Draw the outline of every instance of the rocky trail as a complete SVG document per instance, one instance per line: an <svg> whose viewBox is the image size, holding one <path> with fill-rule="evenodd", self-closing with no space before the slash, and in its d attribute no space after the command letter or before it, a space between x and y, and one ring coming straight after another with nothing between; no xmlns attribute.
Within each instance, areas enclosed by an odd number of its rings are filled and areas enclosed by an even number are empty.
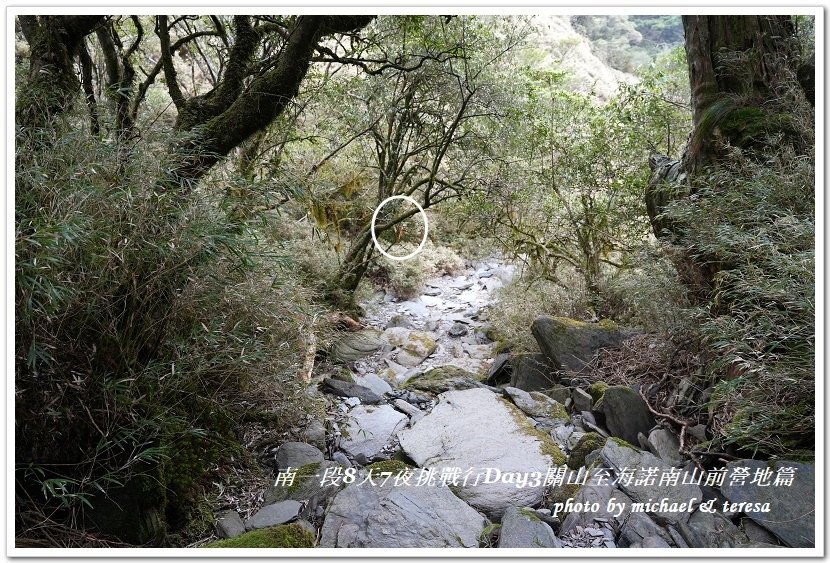
<svg viewBox="0 0 830 563"><path fill-rule="evenodd" d="M487 306L494 298L494 290L512 280L517 268L494 259L469 266L462 274L429 279L421 296L401 302L380 291L364 304L363 330L343 334L329 353L342 369L321 379L314 389L327 403L328 420L309 424L297 441L282 443L275 452L276 475L260 509L246 520L233 510L218 514L217 536L237 540L250 531L281 526L307 539L294 545L337 547L662 548L687 547L808 547L814 545L812 466L791 462L730 461L723 469L705 471L678 452L678 438L670 428L659 425L635 388L588 382L578 371L602 348L615 346L637 332L560 318L540 317L530 327L541 351L535 354L498 354L488 334Z"/></svg>

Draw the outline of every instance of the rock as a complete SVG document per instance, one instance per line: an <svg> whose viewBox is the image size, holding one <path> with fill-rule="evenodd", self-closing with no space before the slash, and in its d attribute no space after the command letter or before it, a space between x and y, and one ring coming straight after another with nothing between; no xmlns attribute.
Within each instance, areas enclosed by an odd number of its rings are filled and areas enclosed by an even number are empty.
<svg viewBox="0 0 830 563"><path fill-rule="evenodd" d="M531 510L513 507L508 507L502 517L499 544L499 548L559 548L563 545L556 537L551 527L544 523Z"/></svg>
<svg viewBox="0 0 830 563"><path fill-rule="evenodd" d="M280 472L290 467L295 469L305 465L322 462L324 459L324 454L319 449L312 445L301 442L289 442L281 444L275 455L277 468Z"/></svg>
<svg viewBox="0 0 830 563"><path fill-rule="evenodd" d="M408 417L399 412L389 405L383 405L376 407L357 406L350 413L350 417L339 446L348 454L355 458L361 454L370 459L377 455L384 447L408 421Z"/></svg>
<svg viewBox="0 0 830 563"><path fill-rule="evenodd" d="M534 429L523 413L514 406L487 389L442 392L439 401L432 411L414 426L399 433L400 444L406 454L420 466L440 469L448 467L473 468L477 471L469 480L456 488L457 495L474 507L497 519L508 506L532 506L541 502L545 491L545 485L518 487L513 483L495 479L498 475L538 472L543 479L550 465L564 465L565 456L549 436ZM490 468L490 483L487 478L486 468ZM478 475L482 482L474 484Z"/></svg>
<svg viewBox="0 0 830 563"><path fill-rule="evenodd" d="M464 346L464 350L470 358L484 360L491 357L495 346L491 344L469 344Z"/></svg>
<svg viewBox="0 0 830 563"><path fill-rule="evenodd" d="M565 404L567 399L571 398L571 388L566 386L557 384L550 388L542 391L545 394L561 404Z"/></svg>
<svg viewBox="0 0 830 563"><path fill-rule="evenodd" d="M396 361L403 366L412 367L419 365L430 355L435 351L437 344L430 334L426 332L402 328L390 328L383 332L383 339L391 345L400 349L396 357Z"/></svg>
<svg viewBox="0 0 830 563"><path fill-rule="evenodd" d="M449 488L433 486L395 486L391 479L385 483L374 486L351 484L338 494L329 506L321 532L320 547L339 548L414 548L477 547L479 536L487 522L479 513L455 496Z"/></svg>
<svg viewBox="0 0 830 563"><path fill-rule="evenodd" d="M349 397L344 400L344 404L348 406L349 407L354 407L362 403L361 402L357 397Z"/></svg>
<svg viewBox="0 0 830 563"><path fill-rule="evenodd" d="M327 470L332 471L342 470L341 464L336 461L327 461L303 466L298 469L291 484L273 483L265 490L264 501L266 505L288 500L298 501L304 503L303 516L313 515L315 510L318 506L325 506L331 497L345 485L341 482L334 482L328 479L324 487L321 481ZM351 466L347 457L344 462L346 467ZM338 451L339 455L345 457L343 453Z"/></svg>
<svg viewBox="0 0 830 563"><path fill-rule="evenodd" d="M512 368L511 368L509 360L511 355L504 353L496 356L488 372L487 380L486 381L488 385L495 386L501 385L510 382Z"/></svg>
<svg viewBox="0 0 830 563"><path fill-rule="evenodd" d="M594 405L593 412L602 414L606 427L611 435L619 437L632 444L638 443L637 435L641 432L648 435L655 422L645 403L637 392L628 387L622 386L614 386L607 389L598 403Z"/></svg>
<svg viewBox="0 0 830 563"><path fill-rule="evenodd" d="M411 320L407 317L401 314L397 314L392 317L388 322L385 327L386 329L399 327L408 328L413 328L413 324Z"/></svg>
<svg viewBox="0 0 830 563"><path fill-rule="evenodd" d="M406 301L399 304L399 310L407 312L413 316L418 317L428 317L429 313L428 308L423 304L419 302L415 301Z"/></svg>
<svg viewBox="0 0 830 563"><path fill-rule="evenodd" d="M321 450L326 447L326 433L324 425L320 420L315 418L310 420L308 424L300 435L303 440Z"/></svg>
<svg viewBox="0 0 830 563"><path fill-rule="evenodd" d="M436 394L451 390L468 389L476 388L482 385L478 380L479 376L453 365L445 365L436 367L431 370L418 374L407 380L404 385L405 388L412 388Z"/></svg>
<svg viewBox="0 0 830 563"><path fill-rule="evenodd" d="M669 524L680 522L687 522L696 505L701 502L702 492L699 486L692 484L683 484L684 478L687 479L688 470L683 470L680 474L677 485L660 484L660 476L665 472L672 471L672 467L648 452L642 452L629 445L612 438L607 440L599 455L605 466L619 474L623 467L640 473L640 469L656 468L656 477L653 483L641 482L637 479L619 483L619 488L635 502L651 503L666 503L665 511L658 508L647 511L658 523Z"/></svg>
<svg viewBox="0 0 830 563"><path fill-rule="evenodd" d="M302 507L301 503L294 500L286 500L264 506L251 517L245 521L245 528L248 530L260 529L283 524L297 518Z"/></svg>
<svg viewBox="0 0 830 563"><path fill-rule="evenodd" d="M510 381L511 386L527 391L541 391L551 388L556 382L555 375L555 368L550 364L545 356L541 354L516 354L511 357L510 362L512 371Z"/></svg>
<svg viewBox="0 0 830 563"><path fill-rule="evenodd" d="M757 524L751 518L743 518L741 521L741 528L744 533L751 542L757 542L771 544L776 544L778 539L770 532Z"/></svg>
<svg viewBox="0 0 830 563"><path fill-rule="evenodd" d="M721 513L711 513L696 511L690 518L688 524L702 543L702 547L713 548L721 548L744 547L749 540L743 532Z"/></svg>
<svg viewBox="0 0 830 563"><path fill-rule="evenodd" d="M575 411L590 411L593 405L593 400L590 394L581 388L574 388L571 396L573 400Z"/></svg>
<svg viewBox="0 0 830 563"><path fill-rule="evenodd" d="M614 327L605 327L600 324L591 324L564 317L553 317L541 316L534 321L531 327L531 331L542 352L552 363L555 368L576 372L581 371L600 349L616 347L626 339L636 334L634 330L624 330Z"/></svg>
<svg viewBox="0 0 830 563"><path fill-rule="evenodd" d="M517 407L529 416L539 421L551 421L550 427L560 424L565 424L571 421L564 406L543 394L536 392L532 394L514 387L505 387L503 391Z"/></svg>
<svg viewBox="0 0 830 563"><path fill-rule="evenodd" d="M431 287L431 288L426 289L423 294L423 295L427 296L436 297L441 296L443 292L440 288L435 287Z"/></svg>
<svg viewBox="0 0 830 563"><path fill-rule="evenodd" d="M347 467L352 467L352 464L348 457L341 451L336 451L332 456L332 461L342 466Z"/></svg>
<svg viewBox="0 0 830 563"><path fill-rule="evenodd" d="M333 344L330 350L330 357L332 361L346 363L350 363L368 356L381 348L382 344L379 331L372 329L366 329L356 332L348 333L343 336Z"/></svg>
<svg viewBox="0 0 830 563"><path fill-rule="evenodd" d="M468 329L466 325L456 321L448 331L448 336L452 338L458 338L467 334L468 333Z"/></svg>
<svg viewBox="0 0 830 563"><path fill-rule="evenodd" d="M377 395L381 397L386 394L392 391L394 389L388 383L375 374L367 374L363 376L355 376L354 381L356 384L369 389Z"/></svg>
<svg viewBox="0 0 830 563"><path fill-rule="evenodd" d="M727 464L727 476L720 490L728 500L734 503L769 503L769 512L742 510L745 514L759 525L770 531L787 546L808 548L815 546L815 469L813 465L784 460L777 460L769 462L755 460L738 460ZM792 467L794 476L791 485L772 486L778 472ZM762 486L750 483L756 472L765 473L767 469L771 472L770 485ZM748 472L750 477L746 479L745 484L733 483L730 477L737 471Z"/></svg>
<svg viewBox="0 0 830 563"><path fill-rule="evenodd" d="M642 548L669 548L671 547L665 540L658 536L648 536L642 540L641 545Z"/></svg>
<svg viewBox="0 0 830 563"><path fill-rule="evenodd" d="M229 510L221 512L217 516L217 520L215 526L217 536L221 538L232 538L243 534L246 530L244 523L238 513L233 510Z"/></svg>
<svg viewBox="0 0 830 563"><path fill-rule="evenodd" d="M676 436L668 430L660 428L654 430L648 435L647 444L648 448L653 454L671 465L677 466L684 462L683 456L679 453L679 442Z"/></svg>
<svg viewBox="0 0 830 563"><path fill-rule="evenodd" d="M357 397L363 404L376 404L381 402L382 398L370 389L364 386L335 379L327 378L323 380L324 390L333 394L343 397Z"/></svg>
<svg viewBox="0 0 830 563"><path fill-rule="evenodd" d="M601 448L604 446L606 439L598 434L594 433L586 433L579 439L570 453L568 460L568 466L573 469L577 469L585 464L585 457L593 451Z"/></svg>
<svg viewBox="0 0 830 563"><path fill-rule="evenodd" d="M395 399L394 402L395 407L410 417L411 423L413 424L424 417L424 413L419 409L417 407L402 399Z"/></svg>

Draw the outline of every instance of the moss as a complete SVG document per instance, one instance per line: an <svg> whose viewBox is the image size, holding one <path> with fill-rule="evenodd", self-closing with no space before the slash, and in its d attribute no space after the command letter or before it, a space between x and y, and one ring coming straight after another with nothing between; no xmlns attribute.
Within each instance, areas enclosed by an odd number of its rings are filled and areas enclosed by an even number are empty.
<svg viewBox="0 0 830 563"><path fill-rule="evenodd" d="M402 473L411 467L402 461L397 459L389 459L391 460L379 461L366 466L366 469L372 471L375 475L380 473L389 472L397 475Z"/></svg>
<svg viewBox="0 0 830 563"><path fill-rule="evenodd" d="M206 497L202 497L199 501L194 504L186 517L186 521L185 525L174 533L166 536L164 544L167 547L185 547L193 542L210 534L213 528L214 522L213 508L210 502Z"/></svg>
<svg viewBox="0 0 830 563"><path fill-rule="evenodd" d="M204 546L210 548L311 548L315 546L315 538L309 531L297 524L287 524L251 531L236 537L217 541Z"/></svg>
<svg viewBox="0 0 830 563"><path fill-rule="evenodd" d="M764 141L767 137L782 133L788 136L793 136L796 132L793 115L785 113L771 113L756 106L749 106L732 110L723 120L720 125L720 130L733 146L746 147Z"/></svg>
<svg viewBox="0 0 830 563"><path fill-rule="evenodd" d="M290 485L286 487L288 491L293 491L302 484L304 484L309 477L315 476L319 473L320 462L303 465L297 469L294 480Z"/></svg>
<svg viewBox="0 0 830 563"><path fill-rule="evenodd" d="M532 522L541 522L540 518L536 515L534 511L524 508L517 508L518 512Z"/></svg>
<svg viewBox="0 0 830 563"><path fill-rule="evenodd" d="M585 457L591 452L604 446L606 439L595 433L588 433L581 437L571 452L568 461L568 466L573 469L577 469L585 464Z"/></svg>
<svg viewBox="0 0 830 563"><path fill-rule="evenodd" d="M544 455L549 457L554 465L564 465L566 462L566 456L549 435L535 428L524 413L514 405L500 396L498 400L503 403L514 420L525 435L538 439L540 442L540 452Z"/></svg>
<svg viewBox="0 0 830 563"><path fill-rule="evenodd" d="M478 375L453 365L446 365L436 367L426 372L414 376L406 381L401 387L406 388L414 387L426 390L439 390L440 384L447 381L455 379L468 379L481 381L482 379L486 379L486 374L482 375Z"/></svg>
<svg viewBox="0 0 830 563"><path fill-rule="evenodd" d="M551 503L560 503L564 504L569 499L574 499L581 487L579 484L572 483L570 484L564 484L551 488L550 493L550 499ZM562 520L567 513L568 512L560 512Z"/></svg>
<svg viewBox="0 0 830 563"><path fill-rule="evenodd" d="M619 330L619 325L611 319L601 319L596 325L597 327L608 330Z"/></svg>
<svg viewBox="0 0 830 563"><path fill-rule="evenodd" d="M351 383L354 383L354 377L351 371L347 369L343 368L344 369L339 369L331 375L331 378L334 379Z"/></svg>
<svg viewBox="0 0 830 563"><path fill-rule="evenodd" d="M551 401L550 397L542 393L534 391L530 393L531 397L538 401L543 402L550 405L550 409L548 415L550 418L555 420L570 421L570 417L564 405L556 401Z"/></svg>
<svg viewBox="0 0 830 563"><path fill-rule="evenodd" d="M622 447L624 447L632 449L637 449L628 442L618 437L613 436L608 438L608 440L612 441Z"/></svg>
<svg viewBox="0 0 830 563"><path fill-rule="evenodd" d="M590 385L588 391L591 396L593 400L595 405L598 403L603 396L605 392L610 386L603 381L599 381L594 383Z"/></svg>

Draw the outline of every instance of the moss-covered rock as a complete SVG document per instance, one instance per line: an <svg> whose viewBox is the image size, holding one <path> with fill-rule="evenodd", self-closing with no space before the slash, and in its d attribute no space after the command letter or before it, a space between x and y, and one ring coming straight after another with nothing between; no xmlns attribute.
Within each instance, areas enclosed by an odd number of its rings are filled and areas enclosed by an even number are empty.
<svg viewBox="0 0 830 563"><path fill-rule="evenodd" d="M586 434L581 437L571 452L567 463L570 468L577 469L585 465L585 457L591 452L604 446L606 439L598 434L592 432Z"/></svg>
<svg viewBox="0 0 830 563"><path fill-rule="evenodd" d="M270 527L251 531L236 537L217 541L204 546L210 548L311 548L315 546L315 538L309 531L297 524L289 524Z"/></svg>
<svg viewBox="0 0 830 563"><path fill-rule="evenodd" d="M550 504L559 503L565 504L568 499L574 499L581 487L580 485L575 483L567 484L564 483L551 488L549 494ZM563 521L568 512L560 512L560 517Z"/></svg>
<svg viewBox="0 0 830 563"><path fill-rule="evenodd" d="M391 459L389 460L379 461L366 466L366 469L370 470L374 476L383 473L390 472L395 475L401 474L407 470L412 468L411 466L398 459Z"/></svg>
<svg viewBox="0 0 830 563"><path fill-rule="evenodd" d="M500 397L499 400L505 404L511 416L525 435L538 439L540 443L540 452L550 458L553 465L564 465L566 462L566 457L559 446L553 440L550 435L536 428L522 411L512 403Z"/></svg>
<svg viewBox="0 0 830 563"><path fill-rule="evenodd" d="M593 400L595 405L598 403L603 396L605 392L609 387L609 385L603 381L599 381L594 383L590 385L588 391L591 396Z"/></svg>
<svg viewBox="0 0 830 563"><path fill-rule="evenodd" d="M472 373L453 365L446 365L436 367L430 370L414 376L405 382L402 386L404 388L410 388L437 394L453 389L460 390L478 387L478 383L486 378L486 376Z"/></svg>
<svg viewBox="0 0 830 563"><path fill-rule="evenodd" d="M534 321L531 327L531 331L538 344L541 351L552 363L554 367L573 372L579 372L589 363L600 349L616 347L626 339L636 334L636 331L617 328L615 324L612 329L608 323L604 325L592 324L565 317L553 317L541 316Z"/></svg>

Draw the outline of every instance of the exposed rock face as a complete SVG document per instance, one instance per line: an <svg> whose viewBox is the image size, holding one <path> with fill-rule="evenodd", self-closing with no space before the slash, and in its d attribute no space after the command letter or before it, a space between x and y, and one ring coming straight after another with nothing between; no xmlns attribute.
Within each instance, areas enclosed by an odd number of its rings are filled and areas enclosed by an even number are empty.
<svg viewBox="0 0 830 563"><path fill-rule="evenodd" d="M782 460L767 462L756 460L740 460L727 464L729 476L737 470L745 471L751 476L742 484L732 483L728 476L720 490L728 500L734 503L769 504L770 511L766 513L754 510L743 510L748 517L777 536L783 543L791 547L815 547L815 466L797 462ZM756 472L765 472L768 468L772 474L770 482L774 482L775 477L780 468L793 468L793 479L791 485L761 486L750 484Z"/></svg>
<svg viewBox="0 0 830 563"><path fill-rule="evenodd" d="M636 334L636 331L601 326L563 317L551 317L544 316L536 318L531 327L532 333L544 355L552 362L553 366L567 371L578 372L592 359L599 350L606 348L615 348L626 339Z"/></svg>
<svg viewBox="0 0 830 563"><path fill-rule="evenodd" d="M382 344L380 337L380 332L374 329L365 329L357 332L346 334L333 344L330 352L330 356L333 361L347 363L355 361L368 356L381 348Z"/></svg>
<svg viewBox="0 0 830 563"><path fill-rule="evenodd" d="M542 479L550 466L564 463L564 455L550 437L534 429L523 413L487 389L471 389L462 391L450 391L439 395L439 402L431 412L412 427L398 433L402 448L419 466L439 469L448 468L473 469L474 475L465 484L461 483L457 490L459 497L497 520L508 506L532 506L541 501L545 490L544 485L520 487L497 479L497 475L539 472ZM474 485L477 476L480 482Z"/></svg>
<svg viewBox="0 0 830 563"><path fill-rule="evenodd" d="M477 547L479 537L487 521L479 513L459 499L447 487L427 486L397 486L390 480L386 484L374 486L351 484L336 496L328 509L321 533L321 547L409 548Z"/></svg>
<svg viewBox="0 0 830 563"><path fill-rule="evenodd" d="M622 386L614 386L608 388L594 407L594 412L600 413L604 419L605 425L612 436L617 436L632 444L638 444L638 433L648 435L651 429L655 425L655 421L647 406L638 393L628 387Z"/></svg>
<svg viewBox="0 0 830 563"><path fill-rule="evenodd" d="M671 470L671 466L647 452L640 451L629 445L624 445L610 438L600 452L600 456L605 466L619 474L623 468L639 471L643 469L656 468L656 477L653 482L640 482L637 478L620 482L619 488L635 502L659 504L663 501L669 508L665 509L658 508L646 511L660 524L675 524L679 522L687 522L694 509L702 500L702 492L699 486L692 484L682 484L687 471L683 470L676 484L660 483L659 476ZM669 506L675 505L675 511Z"/></svg>
<svg viewBox="0 0 830 563"><path fill-rule="evenodd" d="M510 506L504 513L501 524L499 544L499 548L559 548L563 545L556 537L550 526L543 522L530 510Z"/></svg>
<svg viewBox="0 0 830 563"><path fill-rule="evenodd" d="M353 457L363 455L368 461L378 454L383 448L408 421L408 417L389 405L383 405L376 407L366 407L361 405L354 408L350 413L349 422L339 446Z"/></svg>

